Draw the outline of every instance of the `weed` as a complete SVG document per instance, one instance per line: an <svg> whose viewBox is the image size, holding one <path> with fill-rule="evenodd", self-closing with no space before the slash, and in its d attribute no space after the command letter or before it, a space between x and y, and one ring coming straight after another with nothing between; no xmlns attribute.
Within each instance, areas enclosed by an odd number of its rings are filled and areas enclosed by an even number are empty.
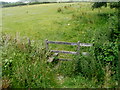
<svg viewBox="0 0 120 90"><path fill-rule="evenodd" d="M58 7L57 12L63 12L63 11L60 7L59 9Z"/></svg>

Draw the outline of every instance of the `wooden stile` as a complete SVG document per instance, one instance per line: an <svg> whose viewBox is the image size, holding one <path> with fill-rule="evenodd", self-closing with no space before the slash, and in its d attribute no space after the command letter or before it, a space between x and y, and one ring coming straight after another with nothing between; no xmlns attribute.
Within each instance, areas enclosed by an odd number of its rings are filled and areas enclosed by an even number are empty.
<svg viewBox="0 0 120 90"><path fill-rule="evenodd" d="M80 46L82 46L89 47L93 45L89 43L80 43L80 41L79 41L76 43L65 42L57 41L48 41L46 38L45 43L46 51L48 51L49 49L49 46L48 48L49 44L60 44L69 45L73 45L73 46L77 45L77 52L69 51L64 51L60 50L62 51L58 50L50 50L51 51L49 52L60 53L72 54L76 54L79 55L80 53ZM57 60L66 61L70 61L72 59L59 59ZM53 57L52 59L54 59Z"/></svg>

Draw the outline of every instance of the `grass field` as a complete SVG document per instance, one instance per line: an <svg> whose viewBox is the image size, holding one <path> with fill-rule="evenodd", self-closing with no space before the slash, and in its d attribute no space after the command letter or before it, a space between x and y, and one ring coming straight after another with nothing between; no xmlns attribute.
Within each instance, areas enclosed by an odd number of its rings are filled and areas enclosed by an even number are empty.
<svg viewBox="0 0 120 90"><path fill-rule="evenodd" d="M61 7L68 4L47 4L43 5L43 4L41 5L25 6L21 7L5 8L3 11L3 29L4 27L3 31L10 33L16 34L14 33L19 32L24 36L27 35L27 36L31 36L31 38L36 39L40 39L44 40L45 38L54 39L57 37L57 34L55 38L55 33L59 31L60 27L59 29L56 25L57 20L58 22L61 21L66 22L70 19L70 15L58 13L57 10L58 7Z"/></svg>
<svg viewBox="0 0 120 90"><path fill-rule="evenodd" d="M99 30L101 29L107 28L107 25L102 23L105 23L105 19L104 18L102 19L97 16L97 14L99 11L100 10L96 10L92 11L90 7L92 5L89 3L65 3L59 4L61 3L56 4L46 4L38 5L26 6L18 7L4 8L3 11L3 32L5 32L13 35L14 37L18 31L19 32L21 36L26 36L34 40L39 40L39 42L44 43L45 38L46 39L54 41L58 41L75 42L79 41L82 42L87 43L91 43L92 39L92 38L96 37L95 30L99 28ZM81 20L77 21L74 20L75 14L81 15ZM111 10L109 11L109 8L105 9L105 8L101 10L103 12L101 13L108 12L113 11L115 10ZM58 13L57 10L59 7L63 9L61 13ZM64 49L64 47L60 45L58 48L59 49ZM70 5L72 6L67 9L65 9L64 6L70 6ZM89 37L85 35L90 34ZM90 40L87 38L91 38L91 40ZM65 47L66 49L67 49L67 47ZM68 50L69 48L68 46ZM71 48L73 48L72 46Z"/></svg>
<svg viewBox="0 0 120 90"><path fill-rule="evenodd" d="M20 37L29 37L30 39L35 41L40 47L44 47L44 40L46 39L54 41L58 41L75 42L79 41L83 43L93 43L97 46L89 48L85 48L81 47L81 51L87 51L94 52L94 48L99 47L97 48L104 46L105 45L113 45L109 43L110 32L109 29L110 25L111 25L109 21L110 16L114 15L115 9L110 9L108 6L107 8L103 7L101 9L97 9L93 10L91 8L92 3L52 3L50 4L32 5L16 7L3 8L3 13L2 11L3 19L3 29L2 31L3 33L11 35L12 37L16 37L17 33L20 33ZM7 48L2 50L4 51L3 58L3 64L5 61L5 65L10 60L12 60L14 65L12 71L14 71L11 75L11 68L5 68L8 66L5 66L4 77L10 78L10 83L11 81L13 85L9 84L13 87L26 87L24 88L33 87L45 87L51 88L49 87L68 88L76 88L103 87L113 87L115 86L114 81L116 84L116 81L109 80L110 75L108 67L105 67L105 71L103 68L101 64L96 68L98 61L99 60L103 59L103 55L94 60L92 56L88 57L90 58L85 57L81 59L78 62L77 60L72 62L63 62L61 65L59 70L51 70L51 68L47 68L45 67L49 67L44 63L45 57L43 49L39 49L41 53L35 53L38 51L34 51L34 47L30 49L28 46L28 51L27 51L20 49L20 53L18 49L14 48L14 43L12 47L11 43L10 46L8 44L8 50L6 45L5 48ZM51 48L63 50L75 50L76 47L71 46L57 45L52 45L52 47ZM85 78L83 74L76 74L74 77L74 71L78 70L79 73L81 69L86 72L81 72L84 74L87 73L88 76L89 77L95 77L90 79ZM102 84L100 81L100 87L98 83L99 82L95 78L99 78L103 77L105 81ZM83 61L83 64L80 64L82 68L78 68L74 70L75 67L79 67L79 62L80 62ZM107 55L108 54L106 50L107 49L103 47L103 50L105 50L105 55ZM98 68L102 72L98 73L94 70L98 70ZM101 75L105 72L104 71L108 73L108 74ZM22 84L21 82L26 83L27 81L27 85ZM46 82L44 83L40 83L43 81L39 81L42 80ZM111 60L111 56L110 58L104 60ZM67 57L67 55L63 55L63 57ZM31 71L27 71L27 68L31 69L29 70ZM59 78L56 74L60 74ZM29 53L29 48L31 51L31 53ZM58 12L58 10L59 9L62 11ZM39 61L39 59L42 60L43 58L43 61ZM90 72L91 76L88 75ZM31 60L30 62L26 60ZM44 56L39 56L39 55L43 55ZM94 75L98 75L99 76L94 76ZM64 73L63 75L60 73ZM16 74L15 78L14 74ZM53 82L57 82L56 84ZM20 62L17 61L19 60ZM91 65L90 67L88 66ZM8 71L6 70L9 69ZM10 72L10 77L9 75ZM36 76L33 75L35 74Z"/></svg>
<svg viewBox="0 0 120 90"><path fill-rule="evenodd" d="M59 4L47 4L27 6L16 7L6 8L3 9L3 32L12 33L10 34L15 35L17 31L18 33L19 31L22 36L27 36L31 38L37 40L35 39L42 40L47 39L54 40L71 41L75 41L81 40L79 36L81 36L82 33L85 33L85 30L92 29L97 28L95 27L100 27L101 24L99 24L102 20L98 23L98 21L95 20L99 18L95 15L98 13L98 10L92 11L90 8L90 3L86 3L85 5L82 3L78 4L70 3L66 4L66 3L61 4L57 3ZM78 32L76 32L75 33L73 29L76 23L72 22L72 18L73 12L76 13L74 12L81 14L81 18L82 18L79 22L81 25L79 28ZM73 5L67 10L63 10L63 13L58 13L57 10L59 7L63 7L66 5ZM102 12L109 12L109 9L103 9ZM74 32L74 34L74 35L70 33L72 32ZM83 18L85 18L86 21L82 21L84 20ZM83 16L82 14L86 13ZM68 36L65 34L70 35ZM93 32L93 30L90 31ZM69 36L70 36L72 37L70 38ZM87 4L87 8L86 6ZM91 24L90 22L91 20ZM88 27L85 27L86 26Z"/></svg>

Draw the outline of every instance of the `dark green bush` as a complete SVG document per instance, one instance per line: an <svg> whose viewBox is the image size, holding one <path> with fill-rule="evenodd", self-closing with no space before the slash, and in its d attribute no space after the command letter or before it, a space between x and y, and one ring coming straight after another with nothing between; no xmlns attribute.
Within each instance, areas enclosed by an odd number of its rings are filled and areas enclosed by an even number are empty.
<svg viewBox="0 0 120 90"><path fill-rule="evenodd" d="M9 4L5 4L1 7L12 7L19 6L28 5L25 3L7 3Z"/></svg>
<svg viewBox="0 0 120 90"><path fill-rule="evenodd" d="M21 2L11 3L6 3L2 2L2 7L13 7L17 6L30 5L40 4L51 3L49 2L35 2L25 3Z"/></svg>
<svg viewBox="0 0 120 90"><path fill-rule="evenodd" d="M96 2L92 5L92 9L99 8L101 8L103 6L107 7L107 2Z"/></svg>
<svg viewBox="0 0 120 90"><path fill-rule="evenodd" d="M120 2L113 2L111 3L110 4L110 8L120 8Z"/></svg>
<svg viewBox="0 0 120 90"><path fill-rule="evenodd" d="M58 7L57 12L62 12L63 11L60 7L59 9Z"/></svg>

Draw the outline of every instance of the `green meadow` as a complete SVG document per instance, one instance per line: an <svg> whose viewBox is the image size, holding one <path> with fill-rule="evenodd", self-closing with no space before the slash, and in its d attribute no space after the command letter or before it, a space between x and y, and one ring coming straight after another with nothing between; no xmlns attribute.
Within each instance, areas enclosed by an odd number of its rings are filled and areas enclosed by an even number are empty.
<svg viewBox="0 0 120 90"><path fill-rule="evenodd" d="M93 29L91 31L91 33L93 32L95 28L104 27L106 26L107 27L104 23L105 20L104 19L102 20L97 16L98 10L92 11L91 7L90 9L91 4L89 3L57 3L54 4L46 4L38 5L26 6L16 7L4 8L3 11L3 32L5 32L14 35L18 32L22 35L20 36L27 36L33 39L42 40L46 39L55 40L69 41L73 41L75 42L79 40L81 41L81 37L84 38L84 35L82 34L86 33L86 29L87 30ZM81 20L79 21L80 26L78 26L78 28L77 32L73 32L75 31L74 28L77 22L76 23L73 19L76 13L80 15ZM101 10L101 13L108 12L112 12L115 10L111 10L108 8L106 8ZM58 13L57 10L59 7L64 10L62 12ZM68 6L70 5L72 6L67 9L65 9L64 6Z"/></svg>
<svg viewBox="0 0 120 90"><path fill-rule="evenodd" d="M47 4L31 5L3 8L2 12L3 24L2 32L3 36L3 43L2 41L3 49L2 61L3 63L3 80L7 80L2 82L4 83L3 88L7 87L18 88L89 88L98 87L96 88L105 87L116 87L118 83L116 78L118 74L113 71L118 70L113 66L117 64L112 62L116 62L118 55L117 56L118 51L117 43L117 39L113 38L116 40L114 43L111 34L112 30L116 31L117 18L116 14L117 10L113 8L108 7L104 7L92 10L91 7L93 3L86 3L80 2L82 3L53 3ZM57 68L53 67L57 64L51 64L46 63L46 56L50 56L50 52L48 53L45 52L45 47L44 43L45 39L53 41L77 42L79 41L82 43L91 43L95 45L91 47L81 47L80 50L81 52L85 51L90 53L90 56L85 56L79 55L79 56L61 55L64 57L73 58L73 61L60 61L60 62ZM51 48L58 50L66 50L73 51L77 48L73 46L59 45L51 45L50 49ZM31 46L27 45L28 41L23 39L25 37L29 38L34 41ZM21 41L14 45L14 40L11 40L16 37L20 38ZM7 40L7 39L8 35L12 39ZM26 43L25 45L18 43L22 43ZM114 38L114 33L113 36Z"/></svg>
<svg viewBox="0 0 120 90"><path fill-rule="evenodd" d="M55 39L54 40L58 37L57 33L59 33L63 31L62 28L64 26L60 26L59 23L63 23L61 22L62 20L64 25L65 25L65 23L67 28L67 24L70 19L71 18L69 14L62 14L57 12L57 8L60 7L67 5L69 4L44 4L42 5L25 6L19 7L15 7L7 8L3 9L3 31L7 32L8 33L12 33L13 35L17 32L20 32L21 35L24 36L26 35L33 39L38 39L43 40L47 38L51 39Z"/></svg>
<svg viewBox="0 0 120 90"><path fill-rule="evenodd" d="M91 43L92 39L92 38L96 37L95 31L96 29L100 29L102 30L108 26L107 24L103 24L107 21L104 18L97 16L97 13L99 13L99 9L92 11L91 7L91 3L57 3L53 4L46 4L38 5L26 6L16 7L4 8L3 11L3 32L5 32L12 35L14 38L17 32L18 34L19 32L20 36L26 36L34 40L39 40L39 42L44 43L45 38L46 39L54 41L58 41L75 42L79 41L85 43ZM110 13L114 11L108 8L103 8L101 11L101 13ZM59 45L58 49L64 49L64 46ZM56 11L60 8L63 10L60 13ZM76 16L79 15L81 19L79 20L75 20L77 19ZM68 6L68 9L67 9L63 7ZM87 34L89 34L89 38L88 36ZM89 39L90 37L91 39L91 40ZM66 49L68 48L66 47L65 47Z"/></svg>

